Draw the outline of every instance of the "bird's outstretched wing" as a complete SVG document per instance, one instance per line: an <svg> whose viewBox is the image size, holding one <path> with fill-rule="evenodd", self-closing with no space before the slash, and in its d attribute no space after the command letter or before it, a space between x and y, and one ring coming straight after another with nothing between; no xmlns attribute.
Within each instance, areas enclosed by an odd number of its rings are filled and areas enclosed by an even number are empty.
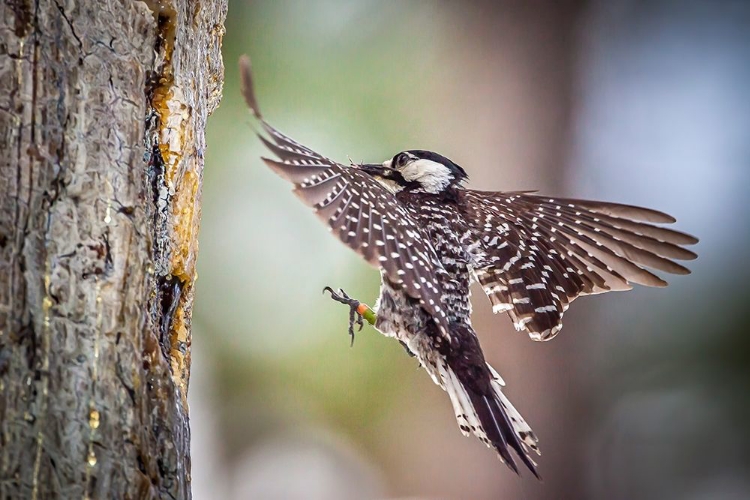
<svg viewBox="0 0 750 500"><path fill-rule="evenodd" d="M461 209L466 220L478 233L475 237L481 242L483 255L475 270L477 278L491 302L495 313L508 311L517 330L526 330L533 340L549 340L561 329L563 313L577 296L632 288L631 284L659 287L667 286L666 282L645 268L651 268L675 274L689 274L690 270L672 260L693 260L697 254L682 247L697 243L697 238L653 223L673 223L676 219L666 214L650 209L612 203L544 197L524 192L487 192L464 190L461 199Z"/></svg>
<svg viewBox="0 0 750 500"><path fill-rule="evenodd" d="M243 94L248 105L271 140L259 134L260 139L279 160L263 158L266 164L282 177L294 183L294 192L306 204L314 209L317 215L341 241L364 257L367 262L382 269L392 283L403 288L409 296L419 300L422 306L434 318L444 335L448 338L448 324L446 313L441 307L441 291L437 274L445 272L434 250L413 218L395 196L369 175L353 166L346 166L325 157L286 136L264 120L254 94L249 59L244 55L240 61Z"/></svg>

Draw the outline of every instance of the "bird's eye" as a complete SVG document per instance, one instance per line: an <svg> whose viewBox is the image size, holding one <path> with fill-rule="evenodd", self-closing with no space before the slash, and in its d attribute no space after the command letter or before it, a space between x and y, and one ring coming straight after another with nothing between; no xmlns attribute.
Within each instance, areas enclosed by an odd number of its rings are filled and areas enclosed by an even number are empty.
<svg viewBox="0 0 750 500"><path fill-rule="evenodd" d="M405 166L408 162L408 157L409 156L404 153L399 153L396 158L395 161L396 166L399 167Z"/></svg>

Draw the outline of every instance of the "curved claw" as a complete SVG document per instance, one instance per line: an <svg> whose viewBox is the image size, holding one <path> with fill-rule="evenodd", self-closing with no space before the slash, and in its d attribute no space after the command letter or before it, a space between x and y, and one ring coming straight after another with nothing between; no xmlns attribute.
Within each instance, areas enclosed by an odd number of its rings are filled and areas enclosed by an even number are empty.
<svg viewBox="0 0 750 500"><path fill-rule="evenodd" d="M343 289L339 289L337 294L331 287L327 286L322 290L324 294L327 290L331 295L332 300L348 305L350 309L349 314L349 323L348 332L351 338L351 344L353 347L354 339L354 325L358 325L358 331L362 330L364 323L363 318L358 309L360 305L359 301L348 296Z"/></svg>

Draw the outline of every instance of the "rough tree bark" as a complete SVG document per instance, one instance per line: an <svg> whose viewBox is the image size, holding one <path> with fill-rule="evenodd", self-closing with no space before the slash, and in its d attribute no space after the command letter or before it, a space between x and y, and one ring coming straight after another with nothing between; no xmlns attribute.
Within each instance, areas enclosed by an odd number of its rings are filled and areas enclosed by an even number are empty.
<svg viewBox="0 0 750 500"><path fill-rule="evenodd" d="M223 69L220 51L227 0L167 0L147 2L115 0L3 0L0 13L0 498L187 498L191 495L187 394L190 359L190 325L200 209L205 123L222 96Z"/></svg>

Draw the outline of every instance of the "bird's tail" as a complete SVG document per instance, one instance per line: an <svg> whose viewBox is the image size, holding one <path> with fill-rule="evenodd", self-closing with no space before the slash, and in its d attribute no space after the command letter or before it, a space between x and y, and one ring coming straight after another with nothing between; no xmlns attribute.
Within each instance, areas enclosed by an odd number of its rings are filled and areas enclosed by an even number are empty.
<svg viewBox="0 0 750 500"><path fill-rule="evenodd" d="M530 457L531 449L539 455L538 440L530 427L502 392L504 381L488 363L487 367L491 375L491 391L486 394L480 394L461 382L453 370L447 364L438 367L443 384L451 399L459 426L463 434L467 436L473 433L484 443L496 451L501 461L518 474L518 469L510 451L512 449L535 476L539 478L536 468L536 464Z"/></svg>

